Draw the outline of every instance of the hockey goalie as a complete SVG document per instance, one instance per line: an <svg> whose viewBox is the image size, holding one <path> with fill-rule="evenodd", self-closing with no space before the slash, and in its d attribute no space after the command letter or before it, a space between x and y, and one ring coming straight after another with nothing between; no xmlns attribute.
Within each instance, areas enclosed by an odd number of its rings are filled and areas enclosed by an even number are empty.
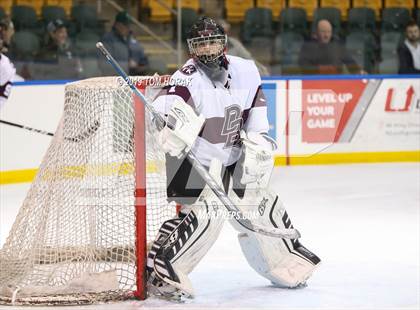
<svg viewBox="0 0 420 310"><path fill-rule="evenodd" d="M237 230L240 246L250 266L258 273L279 287L295 288L304 285L320 262L318 257L302 245L298 239L275 238L256 233L246 229L227 216L223 205L208 187L193 166L185 157L186 152L191 151L221 185L243 214L254 214L251 220L259 225L285 229L293 227L287 214L276 193L269 189L270 176L274 165L273 152L277 145L267 134L269 128L265 98L261 86L261 79L253 61L227 55L227 37L223 28L210 18L201 17L191 28L187 41L191 58L172 76L172 80L185 82L164 87L155 98L153 105L165 118L167 124L159 133L159 142L166 154L167 186L168 199L182 206L177 217L163 223L149 252L147 260L148 289L151 294L173 299L192 298L194 294L188 275L200 261L217 239L223 224L228 219Z"/></svg>

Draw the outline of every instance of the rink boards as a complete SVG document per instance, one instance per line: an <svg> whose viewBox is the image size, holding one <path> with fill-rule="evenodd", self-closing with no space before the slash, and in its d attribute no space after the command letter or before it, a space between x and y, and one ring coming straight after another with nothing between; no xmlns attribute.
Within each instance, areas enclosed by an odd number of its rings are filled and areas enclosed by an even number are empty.
<svg viewBox="0 0 420 310"><path fill-rule="evenodd" d="M286 80L273 77L264 79L263 87L268 100L270 128L270 134L275 137L279 145L277 156L277 164L317 164L363 162L420 161L420 78L403 78L399 76L375 77L371 76L367 79L362 79L351 76L328 77L324 76L315 78L291 78Z"/></svg>
<svg viewBox="0 0 420 310"><path fill-rule="evenodd" d="M263 77L263 88L267 99L270 134L278 143L279 147L276 153L276 164L318 164L368 162L420 161L420 77L391 75L385 76L343 76L291 77L286 79L281 77ZM17 82L7 103L0 112L0 119L48 131L54 132L62 114L65 81ZM0 184L4 184L31 181L51 140L51 137L0 124Z"/></svg>

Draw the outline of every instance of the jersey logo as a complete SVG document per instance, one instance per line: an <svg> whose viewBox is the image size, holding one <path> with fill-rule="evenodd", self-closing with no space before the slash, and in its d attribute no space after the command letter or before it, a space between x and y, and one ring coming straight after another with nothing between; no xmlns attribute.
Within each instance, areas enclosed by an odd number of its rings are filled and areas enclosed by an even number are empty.
<svg viewBox="0 0 420 310"><path fill-rule="evenodd" d="M187 65L185 66L180 70L183 74L188 75L190 75L197 71L197 70L194 65Z"/></svg>
<svg viewBox="0 0 420 310"><path fill-rule="evenodd" d="M241 108L237 105L232 105L224 109L225 113L223 126L221 134L222 136L226 136L226 141L224 146L225 148L233 146L238 143L240 136L240 131L242 122L241 113Z"/></svg>

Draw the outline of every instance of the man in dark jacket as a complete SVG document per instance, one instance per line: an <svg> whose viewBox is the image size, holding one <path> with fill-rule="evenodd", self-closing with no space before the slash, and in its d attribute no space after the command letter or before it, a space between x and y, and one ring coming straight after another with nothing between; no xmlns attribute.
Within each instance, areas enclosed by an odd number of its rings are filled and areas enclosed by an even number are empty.
<svg viewBox="0 0 420 310"><path fill-rule="evenodd" d="M10 46L11 39L14 33L14 29L12 21L6 18L2 18L4 19L0 19L0 52L6 55L8 55L8 53Z"/></svg>
<svg viewBox="0 0 420 310"><path fill-rule="evenodd" d="M143 75L147 73L148 69L148 59L144 52L143 48L137 40L135 39L130 30L131 19L126 12L119 12L116 16L114 24L111 31L105 34L102 41L106 47L117 61L118 61L122 68L131 75ZM103 57L100 57L100 67L104 75L115 75L115 72L111 66L105 62Z"/></svg>
<svg viewBox="0 0 420 310"><path fill-rule="evenodd" d="M365 73L354 60L342 44L332 39L332 26L328 20L320 20L317 25L317 29L313 40L304 43L301 49L298 62L302 73L307 74L339 74L343 73L344 65L351 74L361 74Z"/></svg>
<svg viewBox="0 0 420 310"><path fill-rule="evenodd" d="M38 78L57 79L77 79L83 71L80 59L77 57L68 35L66 26L62 20L57 19L52 21L47 25L48 37L37 58L38 65L36 70Z"/></svg>
<svg viewBox="0 0 420 310"><path fill-rule="evenodd" d="M420 31L418 26L415 21L412 21L407 24L406 29L406 38L402 44L398 47L399 69L399 74L420 74Z"/></svg>

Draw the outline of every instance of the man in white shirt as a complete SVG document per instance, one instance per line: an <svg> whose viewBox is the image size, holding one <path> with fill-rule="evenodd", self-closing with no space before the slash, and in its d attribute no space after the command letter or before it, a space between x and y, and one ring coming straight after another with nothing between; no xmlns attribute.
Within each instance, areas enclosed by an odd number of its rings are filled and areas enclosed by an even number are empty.
<svg viewBox="0 0 420 310"><path fill-rule="evenodd" d="M399 64L399 74L420 74L420 31L418 26L415 21L410 21L406 27L406 38L403 43L399 46L398 50Z"/></svg>

